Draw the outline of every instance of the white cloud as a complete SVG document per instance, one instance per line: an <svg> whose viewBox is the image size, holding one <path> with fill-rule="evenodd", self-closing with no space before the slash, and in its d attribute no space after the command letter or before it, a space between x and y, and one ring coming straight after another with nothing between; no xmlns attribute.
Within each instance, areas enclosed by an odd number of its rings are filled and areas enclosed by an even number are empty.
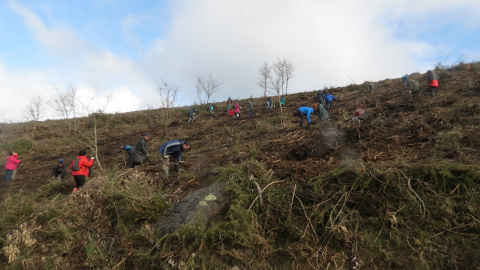
<svg viewBox="0 0 480 270"><path fill-rule="evenodd" d="M76 84L85 94L105 98L109 93L113 93L113 100L107 111L126 111L138 109L140 104L158 107L157 97L154 90L154 82L164 79L180 86L181 105L194 103L195 75L211 75L222 83L220 92L211 98L220 102L228 97L241 98L260 96L263 92L255 83L258 67L265 61L272 63L278 58L286 58L297 67L290 85L290 91L307 91L328 86L340 86L354 82L372 81L395 77L411 72L423 72L437 62L439 56L452 53L453 49L444 44L415 38L443 20L434 15L439 14L448 22L463 22L478 30L479 17L475 15L480 9L480 2L463 0L453 2L445 0L437 1L373 1L257 0L230 1L218 0L177 0L169 2L171 22L162 24L172 26L164 35L156 40L145 40L140 27L152 18L147 11L137 14L126 13L118 23L124 42L136 51L119 54L115 54L116 48L88 42L89 37L80 35L72 25L50 23L50 27L34 12L11 0L10 7L20 15L32 30L37 42L52 59L51 68L34 71L24 70L19 74L0 66L0 86L12 91L5 96L19 104L23 104L17 93L33 94L37 91L49 91L51 82L60 85L70 83ZM45 7L49 16L54 17L56 12ZM462 11L465 16L458 16L458 11Z"/></svg>

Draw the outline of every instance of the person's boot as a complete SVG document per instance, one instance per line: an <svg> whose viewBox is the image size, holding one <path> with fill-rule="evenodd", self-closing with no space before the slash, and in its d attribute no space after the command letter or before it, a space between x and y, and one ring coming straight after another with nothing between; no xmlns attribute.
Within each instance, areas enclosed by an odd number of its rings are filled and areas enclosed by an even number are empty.
<svg viewBox="0 0 480 270"><path fill-rule="evenodd" d="M179 171L179 166L180 165L176 164L174 166L175 171L179 172L177 171Z"/></svg>
<svg viewBox="0 0 480 270"><path fill-rule="evenodd" d="M74 188L72 193L74 193L79 189L76 187Z"/></svg>
<svg viewBox="0 0 480 270"><path fill-rule="evenodd" d="M167 178L169 177L169 170L167 169L163 171L165 172L164 173Z"/></svg>

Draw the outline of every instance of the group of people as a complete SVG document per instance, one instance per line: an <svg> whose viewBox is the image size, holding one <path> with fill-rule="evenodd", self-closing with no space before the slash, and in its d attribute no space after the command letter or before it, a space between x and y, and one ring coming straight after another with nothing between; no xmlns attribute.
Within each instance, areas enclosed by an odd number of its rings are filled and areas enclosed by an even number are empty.
<svg viewBox="0 0 480 270"><path fill-rule="evenodd" d="M326 91L318 90L316 99L317 103L313 104L312 107L301 107L296 110L292 115L300 118L300 126L303 127L305 126L305 121L307 121L307 126L310 125L311 121L310 117L313 113L313 115L318 115L318 119L323 122L327 121L329 117L328 111L326 111L331 109L333 100L336 100L337 98Z"/></svg>
<svg viewBox="0 0 480 270"><path fill-rule="evenodd" d="M174 169L179 172L179 165L183 164L182 157L183 151L187 151L191 149L191 145L188 141L177 139L163 143L159 148L158 151L162 158L162 168L165 176L169 177L169 169L170 159L174 160ZM150 138L150 134L148 132L140 136L134 146L126 145L121 147L121 149L126 151L129 157L127 164L127 166L133 168L141 164L149 161L150 156L148 150L147 143Z"/></svg>
<svg viewBox="0 0 480 270"><path fill-rule="evenodd" d="M431 97L434 98L436 94L437 89L439 85L438 80L439 80L439 76L433 71L428 69L427 74L427 81L429 88ZM410 93L414 95L418 94L422 91L421 86L418 81L414 80L409 81L408 79L408 75L406 73L403 77L402 75L402 80L404 87L410 85Z"/></svg>
<svg viewBox="0 0 480 270"><path fill-rule="evenodd" d="M76 159L72 161L70 166L71 174L74 178L76 184L73 192L75 192L81 187L85 184L85 178L90 176L92 165L93 167L94 157L87 158L85 150L80 150ZM6 163L5 167L6 171L4 182L9 182L13 179L18 166L22 160L18 159L18 155L15 151L10 151L6 159ZM59 159L57 164L54 167L51 172L51 176L55 179L66 179L66 169L63 159Z"/></svg>

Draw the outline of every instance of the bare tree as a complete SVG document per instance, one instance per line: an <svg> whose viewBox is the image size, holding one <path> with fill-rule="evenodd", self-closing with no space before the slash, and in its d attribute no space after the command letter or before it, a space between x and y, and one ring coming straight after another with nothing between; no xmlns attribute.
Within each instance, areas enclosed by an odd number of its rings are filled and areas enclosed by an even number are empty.
<svg viewBox="0 0 480 270"><path fill-rule="evenodd" d="M44 104L43 100L41 96L35 96L30 99L30 100L25 109L25 116L28 122L29 121L33 121L32 136L33 136L36 129L37 123L41 117L44 111Z"/></svg>
<svg viewBox="0 0 480 270"><path fill-rule="evenodd" d="M71 117L74 119L73 124L73 128L75 131L77 124L76 120L77 114L77 88L75 84L70 84L64 89L59 88L56 85L52 85L55 92L51 105L55 111L57 115L63 119L68 119Z"/></svg>
<svg viewBox="0 0 480 270"><path fill-rule="evenodd" d="M201 93L205 93L207 97L206 103L209 103L210 97L215 93L219 92L219 88L218 87L222 84L215 79L214 79L212 75L208 74L206 79L201 76L196 74L196 84L197 96L199 97L200 103L201 104L202 104L201 95Z"/></svg>
<svg viewBox="0 0 480 270"><path fill-rule="evenodd" d="M73 137L76 141L81 143L94 152L94 155L97 161L96 162L103 173L103 168L100 160L98 156L98 130L101 123L109 120L105 113L108 105L112 101L111 93L106 98L103 105L99 106L99 109L95 110L91 110L91 102L94 100L98 100L98 98L91 97L90 102L87 104L80 102L79 103L82 107L84 112L88 113L88 119L90 124L91 130L82 131L77 129L75 130L79 135Z"/></svg>
<svg viewBox="0 0 480 270"><path fill-rule="evenodd" d="M156 82L156 85L155 90L160 97L160 105L162 109L163 107L162 114L163 120L166 125L167 122L171 116L171 109L174 105L176 101L179 90L179 88L175 83L171 83L165 80L161 79L161 82Z"/></svg>
<svg viewBox="0 0 480 270"><path fill-rule="evenodd" d="M284 59L284 66L285 84L285 94L288 94L288 86L290 79L294 77L293 73L296 67L290 62L288 60Z"/></svg>
<svg viewBox="0 0 480 270"><path fill-rule="evenodd" d="M273 72L274 70L274 76L277 84L278 83L279 84L279 88L281 88L277 92L279 96L284 94L285 77L284 60L277 59L277 63L276 61L272 66Z"/></svg>
<svg viewBox="0 0 480 270"><path fill-rule="evenodd" d="M264 96L268 95L267 94L267 91L269 87L269 81L271 70L271 68L267 62L266 61L258 68L259 74L259 75L257 78L257 85L261 87L264 91Z"/></svg>

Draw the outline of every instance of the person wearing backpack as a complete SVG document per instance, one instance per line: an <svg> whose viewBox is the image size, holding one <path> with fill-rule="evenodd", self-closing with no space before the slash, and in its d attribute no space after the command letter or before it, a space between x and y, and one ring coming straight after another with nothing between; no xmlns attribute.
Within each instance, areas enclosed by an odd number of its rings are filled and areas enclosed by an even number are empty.
<svg viewBox="0 0 480 270"><path fill-rule="evenodd" d="M80 150L76 159L72 161L72 163L70 166L71 172L72 170L72 175L74 178L76 185L72 193L75 193L81 186L82 188L85 183L86 179L89 175L90 171L90 169L93 165L94 161L94 157L88 158L87 158L85 150Z"/></svg>

